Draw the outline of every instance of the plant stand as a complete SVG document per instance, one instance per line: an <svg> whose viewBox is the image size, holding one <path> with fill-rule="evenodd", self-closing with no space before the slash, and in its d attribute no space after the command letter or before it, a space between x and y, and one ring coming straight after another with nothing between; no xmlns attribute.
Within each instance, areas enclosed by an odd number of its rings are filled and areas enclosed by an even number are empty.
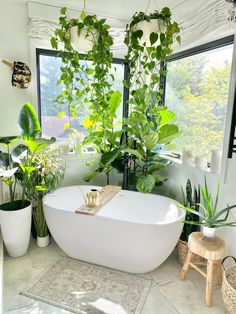
<svg viewBox="0 0 236 314"><path fill-rule="evenodd" d="M206 306L212 306L212 297L213 291L214 273L218 274L217 275L217 282L221 287L223 278L222 271L221 261L224 255L225 243L221 238L217 237L213 239L208 239L204 238L201 232L194 232L189 236L188 243L189 251L183 267L180 274L180 279L185 281L190 266L199 272L203 276L206 278ZM207 271L206 273L193 262L192 258L195 254L199 255L207 260Z"/></svg>

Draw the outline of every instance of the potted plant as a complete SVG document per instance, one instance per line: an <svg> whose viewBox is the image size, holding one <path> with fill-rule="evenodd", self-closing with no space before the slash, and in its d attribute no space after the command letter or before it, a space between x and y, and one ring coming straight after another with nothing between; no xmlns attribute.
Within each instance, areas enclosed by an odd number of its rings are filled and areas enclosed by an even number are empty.
<svg viewBox="0 0 236 314"><path fill-rule="evenodd" d="M133 16L129 24L126 29L129 37L135 36L135 32L139 37L138 42L141 45L148 47L157 46L160 42L165 33L174 31L172 29L179 30L177 23L171 23L171 12L169 8L165 7L160 12L156 10L148 14L141 12L136 12ZM177 40L180 41L180 37L178 37Z"/></svg>
<svg viewBox="0 0 236 314"><path fill-rule="evenodd" d="M162 98L163 91L161 87L162 78L166 74L166 70L160 66L166 57L172 52L171 47L175 40L179 41L179 35L180 30L177 23L171 21L171 11L167 8L163 8L160 13L156 11L149 16L142 12L136 13L126 28L125 44L127 45L128 51L125 57L130 69L128 78L124 83L125 87L130 89L129 109L130 115L124 121L124 129L127 133L128 137L125 149L122 147L114 149L110 155L110 159L114 165L117 159L122 162L127 162L131 166L129 170L129 180L131 185L140 192L148 193L152 192L156 184L163 182L163 178L159 174L159 170L172 163L161 156L161 152L173 148L172 140L179 136L180 132L178 126L174 124L175 114L163 106ZM145 21L149 23L153 19L158 19L163 26L150 33L149 38L142 39L144 32L140 28L140 22ZM146 43L149 39L150 43Z"/></svg>
<svg viewBox="0 0 236 314"><path fill-rule="evenodd" d="M218 204L220 185L218 184L216 195L214 200L209 190L204 176L204 185L201 189L201 193L202 201L199 205L202 211L198 211L187 206L179 204L178 206L182 208L188 212L193 214L199 217L199 221L193 220L183 220L184 223L192 225L201 226L203 235L208 238L214 238L215 234L216 228L227 226L236 226L236 221L227 222L228 217L231 209L235 208L236 205L227 206L227 207L220 210L217 209Z"/></svg>
<svg viewBox="0 0 236 314"><path fill-rule="evenodd" d="M33 205L33 219L36 231L37 237L37 245L40 247L44 247L48 246L49 242L49 232L44 215L42 202L44 195L56 189L62 181L64 177L64 171L65 169L64 164L61 159L58 158L58 152L57 152L49 147L42 149L40 149L32 154L30 154L25 158L23 162L23 166L32 165L34 169L31 174L30 178L25 182L26 186L25 191L27 198L31 200Z"/></svg>
<svg viewBox="0 0 236 314"><path fill-rule="evenodd" d="M27 149L27 154L23 160L21 165L21 169L30 169L30 176L24 177L21 172L18 175L18 181L22 182L24 178L24 192L27 197L33 204L33 216L37 237L37 243L39 247L47 246L49 242L49 234L43 212L42 199L45 194L55 189L61 182L64 177L64 165L58 157L58 153L52 150L50 150L49 145L55 142L55 138L47 139L41 138L39 134L41 130L36 113L33 107L30 103L26 103L21 109L18 122L22 137Z"/></svg>
<svg viewBox="0 0 236 314"><path fill-rule="evenodd" d="M199 212L200 205L200 187L199 185L197 189L194 185L194 188L192 190L192 185L190 180L188 178L186 185L186 187L185 192L181 186L182 198L182 204L186 207L192 208L198 212ZM201 226L184 223L183 229L177 246L179 259L179 260L182 266L183 265L187 256L188 250L188 246L187 244L189 235L193 232L199 231ZM195 221L199 222L199 216L196 215L190 212L186 212L186 215L185 220L188 221ZM194 263L199 265L204 264L205 260L201 257L197 255L194 255Z"/></svg>
<svg viewBox="0 0 236 314"><path fill-rule="evenodd" d="M14 137L0 137L0 145L4 148L6 148L5 152L0 152L0 180L8 186L9 196L9 201L6 202L0 205L0 217L3 240L9 255L12 257L19 257L23 255L27 252L30 238L31 220L31 215L32 209L31 202L25 199L25 182L30 177L31 171L31 167L22 167L22 160L25 154L25 146L20 146L13 148L13 144L17 141L20 141L18 137L12 136ZM18 182L16 173L20 171L22 175L22 182ZM17 182L20 185L21 191L17 191Z"/></svg>

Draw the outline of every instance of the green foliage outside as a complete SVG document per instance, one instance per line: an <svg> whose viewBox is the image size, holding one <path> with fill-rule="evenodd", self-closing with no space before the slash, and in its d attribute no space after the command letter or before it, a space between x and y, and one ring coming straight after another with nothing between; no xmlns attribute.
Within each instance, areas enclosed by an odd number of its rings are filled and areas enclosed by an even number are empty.
<svg viewBox="0 0 236 314"><path fill-rule="evenodd" d="M177 145L177 150L181 152L184 148L189 151L191 151L193 156L208 156L212 150L221 150L224 133L224 125L226 114L229 86L231 65L226 57L224 64L214 64L205 54L190 57L168 63L167 67L168 71L167 80L166 105L175 112L177 117L176 121L182 132L182 136L175 141Z"/></svg>

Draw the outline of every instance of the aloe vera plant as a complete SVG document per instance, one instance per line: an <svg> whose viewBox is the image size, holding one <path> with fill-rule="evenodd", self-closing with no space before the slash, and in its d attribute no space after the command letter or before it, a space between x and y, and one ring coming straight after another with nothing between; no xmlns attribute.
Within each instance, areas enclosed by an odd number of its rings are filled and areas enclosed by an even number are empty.
<svg viewBox="0 0 236 314"><path fill-rule="evenodd" d="M224 208L220 210L217 209L218 204L220 189L220 184L218 183L215 200L209 191L207 184L206 178L204 178L204 185L201 189L202 203L199 204L201 211L197 212L199 211L184 205L178 204L179 207L182 208L188 212L196 215L199 217L199 221L195 220L181 220L181 222L192 225L203 226L211 228L217 228L227 226L231 226L236 227L236 221L227 222L230 210L236 207L236 204L230 206L228 205Z"/></svg>

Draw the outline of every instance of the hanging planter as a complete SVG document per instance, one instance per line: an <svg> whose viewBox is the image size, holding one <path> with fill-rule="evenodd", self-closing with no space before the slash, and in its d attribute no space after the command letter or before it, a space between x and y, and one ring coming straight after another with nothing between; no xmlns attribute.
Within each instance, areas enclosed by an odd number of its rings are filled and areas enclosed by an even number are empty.
<svg viewBox="0 0 236 314"><path fill-rule="evenodd" d="M79 29L78 26L74 26L70 28L70 41L73 48L75 50L79 52L86 52L91 51L95 43L97 42L99 35L97 31L98 30L92 30L88 28Z"/></svg>
<svg viewBox="0 0 236 314"><path fill-rule="evenodd" d="M143 47L137 47L137 44L141 46L145 46L146 48L155 48L160 45L161 48L165 46L166 50L167 49L161 57L163 58L171 53L171 47L174 41L180 42L180 36L177 34L181 31L177 23L171 21L171 12L169 8L165 7L160 11L154 11L148 15L143 12L136 12L133 16L130 23L126 28L126 34L125 43L128 45L129 51L131 46L135 49L143 51ZM154 57L150 55L152 51L149 49L149 56ZM157 59L160 58L157 53ZM160 50L160 48L157 49Z"/></svg>
<svg viewBox="0 0 236 314"><path fill-rule="evenodd" d="M141 21L134 25L134 31L142 31L142 36L139 40L139 44L148 47L154 46L155 47L160 44L160 35L159 37L154 44L153 42L152 44L152 38L151 36L150 38L151 34L158 34L165 33L167 27L166 26L163 20L159 19L152 19L148 20L145 20ZM155 36L155 35L151 35L153 36Z"/></svg>

